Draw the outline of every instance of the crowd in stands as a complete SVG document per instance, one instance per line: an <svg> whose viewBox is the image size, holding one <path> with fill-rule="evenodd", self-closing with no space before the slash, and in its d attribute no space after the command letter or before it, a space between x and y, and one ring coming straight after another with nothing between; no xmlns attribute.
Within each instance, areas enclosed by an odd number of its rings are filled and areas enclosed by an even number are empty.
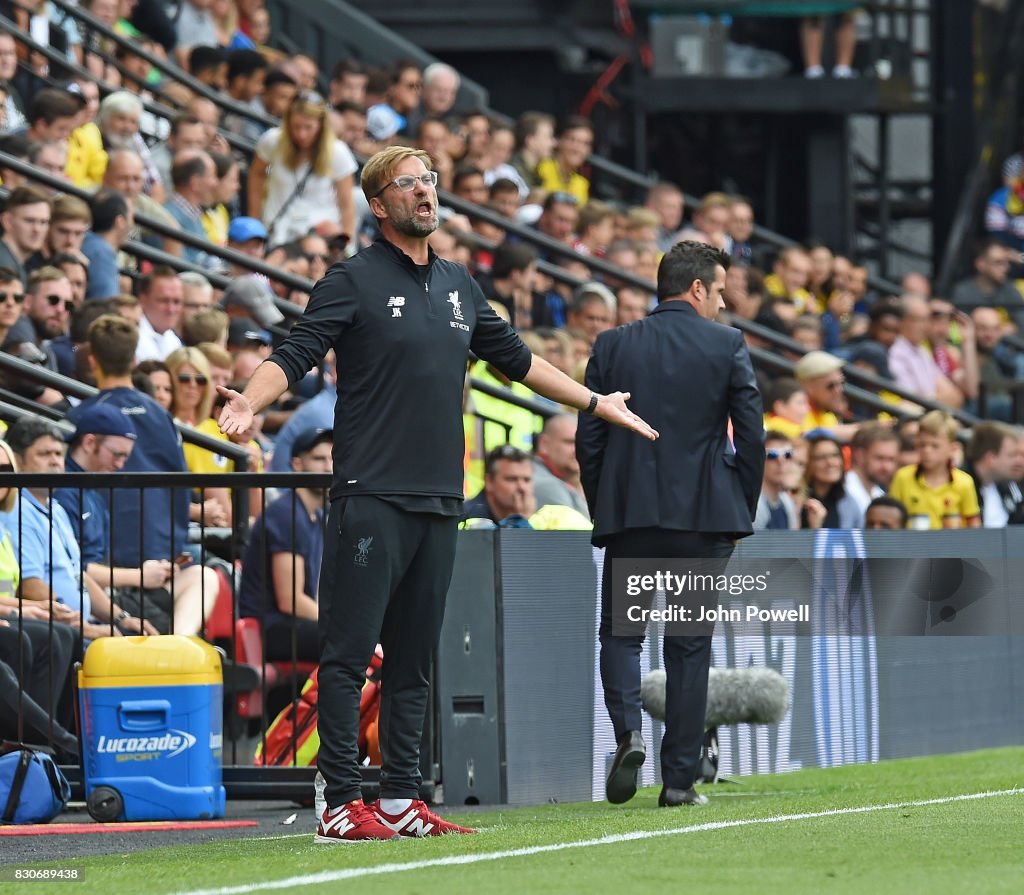
<svg viewBox="0 0 1024 895"><path fill-rule="evenodd" d="M896 296L870 290L867 267L816 242L771 252L754 238L755 207L743 196L709 192L689 211L677 184L656 182L636 204L603 200L589 177L595 132L588 119L527 111L512 123L458 105L460 76L446 64L372 66L348 57L322 73L313 57L274 50L263 0L182 0L176 19L159 2L80 0L79 7L130 41L118 42L52 3L0 2L0 14L67 55L67 73L0 28L0 150L69 186L40 182L0 160L4 196L0 224L0 350L100 389L98 396L81 401L0 368L0 388L48 413L11 423L0 446L0 472L231 472L234 460L180 440L175 421L219 440L217 384L240 388L288 328L280 300L304 307L310 281L375 239L376 225L358 185L361 159L390 143L414 144L430 153L440 189L491 213L487 218L446 209L430 243L437 256L468 265L494 309L517 329L532 351L581 381L594 341L603 331L641 319L654 306L658 260L680 240L706 241L730 254L726 299L731 317L754 322L800 344L793 377L763 377L767 461L757 528L942 528L1024 522L1024 444L1017 398L1024 353L1013 335L1024 320L1024 299L1013 277L1024 268L1024 162L1010 160L1005 185L991 200L972 275L940 298L922 274L907 274ZM69 727L66 692L39 686L40 662L63 671L86 639L160 630L199 634L219 583L188 528L251 526L238 589L241 612L264 619L268 658L316 658L316 590L325 494L311 487L249 496L250 519L237 519L230 489L146 489L144 508L136 491L29 488L0 490L0 612L13 619L22 595L23 629L0 625L0 673L35 682L22 695ZM541 529L590 527L574 450L576 416L541 400L481 362L469 369L471 377L544 405L548 419L466 386L466 525L522 525ZM250 471L330 473L336 374L332 357L231 442L246 451ZM843 369L863 368L891 385L879 393L892 413L848 404ZM172 61L234 105L227 110L154 66L146 56ZM283 283L219 256L226 247L298 279ZM916 405L914 397L982 415L987 421L964 432L950 414ZM61 643L43 648L38 634L52 619ZM140 260L139 245L163 251L168 264ZM523 228L547 238L538 247L512 230ZM588 263L597 259L619 271L596 276ZM71 423L71 439L48 417L51 413ZM0 702L0 738L13 715ZM748 333L754 347L773 346Z"/></svg>

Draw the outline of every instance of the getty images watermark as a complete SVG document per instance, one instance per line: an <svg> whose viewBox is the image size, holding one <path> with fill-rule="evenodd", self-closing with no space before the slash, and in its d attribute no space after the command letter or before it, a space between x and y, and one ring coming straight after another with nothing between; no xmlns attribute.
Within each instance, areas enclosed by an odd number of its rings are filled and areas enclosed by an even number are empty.
<svg viewBox="0 0 1024 895"><path fill-rule="evenodd" d="M838 559L611 559L613 635L636 636L652 625L657 632L675 636L712 635L716 625L727 625L737 634L759 632L768 627L775 633L812 636L876 635L1003 635L1024 633L1024 597L1018 583L1024 580L1024 560L941 558L907 559L863 559L853 557Z"/></svg>

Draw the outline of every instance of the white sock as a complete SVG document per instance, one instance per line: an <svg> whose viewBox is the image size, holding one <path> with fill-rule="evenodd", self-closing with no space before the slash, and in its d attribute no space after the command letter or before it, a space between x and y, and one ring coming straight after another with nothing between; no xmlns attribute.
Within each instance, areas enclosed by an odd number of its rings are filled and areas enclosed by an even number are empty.
<svg viewBox="0 0 1024 895"><path fill-rule="evenodd" d="M385 813L394 816L403 813L411 807L412 799L386 799L382 798L380 801L381 810Z"/></svg>
<svg viewBox="0 0 1024 895"><path fill-rule="evenodd" d="M824 68L820 65L814 65L806 68L805 73L805 78L813 79L822 78L824 75Z"/></svg>

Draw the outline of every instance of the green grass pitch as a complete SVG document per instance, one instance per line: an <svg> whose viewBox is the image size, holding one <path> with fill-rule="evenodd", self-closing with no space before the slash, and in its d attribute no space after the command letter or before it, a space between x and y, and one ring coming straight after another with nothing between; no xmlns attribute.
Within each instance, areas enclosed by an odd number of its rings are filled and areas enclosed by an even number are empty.
<svg viewBox="0 0 1024 895"><path fill-rule="evenodd" d="M467 813L449 807L444 815L482 830L478 836L349 845L314 845L310 833L267 840L254 838L75 860L85 870L87 891L109 895L166 895L200 891L345 892L507 895L530 893L575 893L597 895L656 891L726 893L927 893L1024 893L1024 747L745 778L739 783L701 787L712 802L703 808L657 809L657 789L644 789L627 805L578 804ZM73 895L74 883L30 884L19 889L27 895ZM1008 791L1004 794L949 801L954 796Z"/></svg>

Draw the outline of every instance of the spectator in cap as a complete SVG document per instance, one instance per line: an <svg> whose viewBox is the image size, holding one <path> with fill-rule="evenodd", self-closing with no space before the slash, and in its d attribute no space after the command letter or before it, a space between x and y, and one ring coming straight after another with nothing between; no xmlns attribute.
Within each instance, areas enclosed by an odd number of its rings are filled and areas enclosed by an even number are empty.
<svg viewBox="0 0 1024 895"><path fill-rule="evenodd" d="M317 593L323 549L324 510L329 490L326 484L322 487L296 487L269 504L253 527L244 559L239 598L240 616L263 619L265 652L267 660L317 662L319 658L318 612ZM331 428L311 428L302 432L293 442L290 467L293 472L330 474L333 470L333 436ZM295 651L292 646L294 629Z"/></svg>
<svg viewBox="0 0 1024 895"><path fill-rule="evenodd" d="M266 253L267 230L260 219L246 216L241 216L233 219L230 223L228 230L228 248L249 256L258 261L263 261ZM250 275L249 269L231 262L229 276L234 279Z"/></svg>
<svg viewBox="0 0 1024 895"><path fill-rule="evenodd" d="M110 514L107 491L96 488L67 487L55 490L54 498L64 509L76 528L80 519L82 561L87 571L101 587L140 586L148 588L163 587L171 576L171 563L166 560L146 560L140 569L111 567L109 560L110 548ZM137 432L131 415L123 414L122 409L108 404L94 404L86 409L77 420L65 466L67 472L109 473L122 470L137 443ZM158 633L148 618L145 623L148 633ZM120 622L122 613L129 610L125 608L114 613Z"/></svg>
<svg viewBox="0 0 1024 895"><path fill-rule="evenodd" d="M271 333L257 325L252 319L243 317L236 317L231 320L228 328L227 345L229 350L254 350L260 355L261 359L270 355L269 347L272 341Z"/></svg>
<svg viewBox="0 0 1024 895"><path fill-rule="evenodd" d="M246 244L257 240L262 243L266 243L267 235L266 228L259 219L246 216L241 216L233 219L229 225L228 234L229 242L235 244L234 248L239 251L245 251Z"/></svg>
<svg viewBox="0 0 1024 895"><path fill-rule="evenodd" d="M840 358L823 351L810 351L797 362L793 374L808 396L810 408L801 428L802 433L820 429L825 430L841 441L848 441L856 431L856 424L844 424L839 421L847 413L847 405L843 390L845 379L841 372L845 362Z"/></svg>
<svg viewBox="0 0 1024 895"><path fill-rule="evenodd" d="M130 321L110 313L97 319L89 328L90 359L100 392L69 412L68 419L75 424L96 405L107 405L132 418L138 439L125 464L126 472L186 472L181 440L169 413L151 398L133 387L131 371L139 337L138 328ZM189 496L183 489L146 488L144 506L137 490L119 489L113 492L110 563L133 570L138 581L138 570L150 559L169 561L179 558L188 545ZM173 568L173 606L163 597L152 597L145 589L138 592L137 583L125 589L124 595L114 591L117 605L131 606L133 614L151 616L158 631L161 623L156 611L173 612L173 631L183 635L196 634L202 629L204 618L212 609L218 581L213 570L195 563Z"/></svg>
<svg viewBox="0 0 1024 895"><path fill-rule="evenodd" d="M256 275L247 275L234 280L224 292L221 301L222 307L232 316L251 316L263 327L279 324L285 319L283 314L276 306L273 294L266 278Z"/></svg>

